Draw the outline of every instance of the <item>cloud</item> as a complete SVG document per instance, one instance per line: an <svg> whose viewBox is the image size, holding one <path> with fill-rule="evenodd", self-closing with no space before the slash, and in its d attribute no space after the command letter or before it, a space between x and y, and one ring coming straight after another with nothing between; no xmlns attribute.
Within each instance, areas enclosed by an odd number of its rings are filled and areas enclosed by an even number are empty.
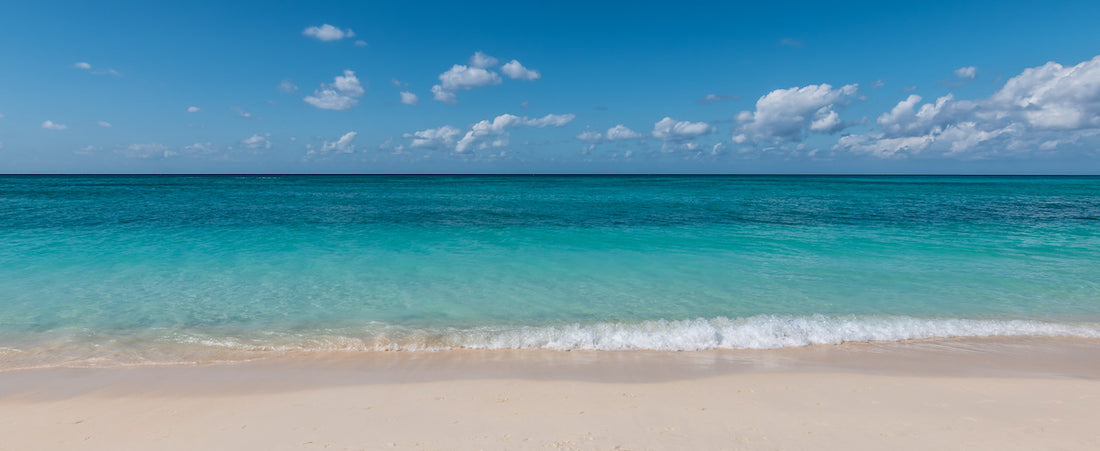
<svg viewBox="0 0 1100 451"><path fill-rule="evenodd" d="M217 149L211 142L196 142L182 147L181 151L185 154L198 155L208 155L217 153Z"/></svg>
<svg viewBox="0 0 1100 451"><path fill-rule="evenodd" d="M437 128L423 130L404 134L403 138L412 138L411 147L439 149L437 148L450 148L454 146L456 139L462 132L457 128L450 126L444 126Z"/></svg>
<svg viewBox="0 0 1100 451"><path fill-rule="evenodd" d="M430 89L433 94L433 99L441 102L446 103L452 104L457 103L457 98L454 92L445 90L439 85L435 85Z"/></svg>
<svg viewBox="0 0 1100 451"><path fill-rule="evenodd" d="M368 46L368 43L366 41L362 40L356 40L354 43L355 46L360 47L364 47Z"/></svg>
<svg viewBox="0 0 1100 451"><path fill-rule="evenodd" d="M112 124L106 121L98 121L97 124L98 126L106 128L111 128L112 126Z"/></svg>
<svg viewBox="0 0 1100 451"><path fill-rule="evenodd" d="M342 39L346 37L348 38L356 36L351 29L343 30L328 24L324 24L319 27L315 26L309 27L303 30L302 34L323 41L333 41Z"/></svg>
<svg viewBox="0 0 1100 451"><path fill-rule="evenodd" d="M461 90L470 90L484 86L501 84L502 80L501 74L490 69L500 64L498 59L479 51L469 58L468 65L456 64L438 76L440 83L432 86L433 100L452 104L457 103L457 92ZM538 71L526 68L516 60L511 60L499 69L510 79L535 80L542 78Z"/></svg>
<svg viewBox="0 0 1100 451"><path fill-rule="evenodd" d="M477 51L469 60L469 65L476 68L487 69L495 66L499 63L496 58L487 55L480 51Z"/></svg>
<svg viewBox="0 0 1100 451"><path fill-rule="evenodd" d="M656 139L667 142L674 142L681 143L690 141L698 137L711 133L714 130L712 126L704 122L677 121L669 117L666 117L655 123L651 135Z"/></svg>
<svg viewBox="0 0 1100 451"><path fill-rule="evenodd" d="M353 131L341 136L337 141L333 142L324 141L320 148L314 148L310 145L306 157L322 156L333 153L341 153L346 154L353 153L355 149L353 142L358 133Z"/></svg>
<svg viewBox="0 0 1100 451"><path fill-rule="evenodd" d="M304 101L320 109L337 110L347 110L358 103L358 97L362 96L365 92L354 72L350 70L345 70L342 76L335 76L333 84L324 84L310 96L303 97Z"/></svg>
<svg viewBox="0 0 1100 451"><path fill-rule="evenodd" d="M501 147L508 144L508 130L514 128L522 126L541 128L550 126L559 127L566 125L574 119L576 115L570 114L559 115L549 114L541 118L533 118L521 117L510 114L502 114L491 120L483 120L471 126L470 130L455 144L454 150L458 153L466 153L472 151L475 147L479 149L485 149L489 147Z"/></svg>
<svg viewBox="0 0 1100 451"><path fill-rule="evenodd" d="M500 84L502 80L499 74L482 68L456 64L452 68L438 76L441 83L430 88L434 95L434 99L446 103L456 103L455 92L459 90L468 90L484 86Z"/></svg>
<svg viewBox="0 0 1100 451"><path fill-rule="evenodd" d="M513 59L501 67L501 71L507 76L512 79L519 79L531 81L541 78L541 75L537 71L528 69L523 66L517 60Z"/></svg>
<svg viewBox="0 0 1100 451"><path fill-rule="evenodd" d="M196 113L202 110L199 107L195 106L190 106L185 110L189 113Z"/></svg>
<svg viewBox="0 0 1100 451"><path fill-rule="evenodd" d="M147 144L132 144L128 146L114 149L116 153L127 158L145 159L158 158L168 158L177 154L164 145L157 143L149 143Z"/></svg>
<svg viewBox="0 0 1100 451"><path fill-rule="evenodd" d="M231 109L237 113L239 117L248 118L252 118L253 116L250 112L246 111L239 107L235 106L231 108Z"/></svg>
<svg viewBox="0 0 1100 451"><path fill-rule="evenodd" d="M632 130L621 124L620 124L608 129L606 134L607 140L613 140L636 139L641 138L643 135Z"/></svg>
<svg viewBox="0 0 1100 451"><path fill-rule="evenodd" d="M55 123L51 120L47 120L41 123L41 128L45 129L54 130L64 130L68 128L66 125Z"/></svg>
<svg viewBox="0 0 1100 451"><path fill-rule="evenodd" d="M707 94L707 95L697 100L698 103L703 104L708 104L736 100L740 99L740 95L727 95Z"/></svg>
<svg viewBox="0 0 1100 451"><path fill-rule="evenodd" d="M962 67L957 69L953 72L955 76L959 78L970 79L974 79L976 76L977 68L973 66L968 66L966 67Z"/></svg>
<svg viewBox="0 0 1100 451"><path fill-rule="evenodd" d="M418 96L410 92L404 91L400 93L400 99L401 103L414 106L418 105Z"/></svg>
<svg viewBox="0 0 1100 451"><path fill-rule="evenodd" d="M271 149L272 143L268 140L269 134L255 134L241 141L241 144L245 147L251 149Z"/></svg>
<svg viewBox="0 0 1100 451"><path fill-rule="evenodd" d="M738 114L737 119L740 124L734 141L759 143L780 141L793 142L801 142L809 132L826 133L834 133L843 129L849 125L841 120L835 109L845 105L854 97L858 90L858 85L852 84L834 89L830 84L822 84L774 90L758 99L755 111L744 111Z"/></svg>
<svg viewBox="0 0 1100 451"><path fill-rule="evenodd" d="M295 84L289 79L285 79L280 82L277 89L280 93L287 94L292 94L298 91L299 87Z"/></svg>
<svg viewBox="0 0 1100 451"><path fill-rule="evenodd" d="M618 124L610 128L604 133L589 130L578 135L576 138L594 145L605 141L611 141L633 139L638 139L643 137L643 135L634 131L622 124Z"/></svg>
<svg viewBox="0 0 1100 451"><path fill-rule="evenodd" d="M92 67L89 63L85 62L78 62L74 64L74 67L79 69L86 70L90 70Z"/></svg>
<svg viewBox="0 0 1100 451"><path fill-rule="evenodd" d="M575 137L582 141L588 142L590 144L596 144L602 142L604 139L604 135L599 132L590 130L586 130Z"/></svg>
<svg viewBox="0 0 1100 451"><path fill-rule="evenodd" d="M950 94L923 104L920 95L910 95L876 120L877 127L868 132L842 137L834 148L885 158L902 158L919 154L967 158L984 158L1012 154L1053 151L1062 146L1079 146L1093 141L1100 133L1100 56L1073 66L1066 66L1053 62L1027 69L1009 80L988 98L973 100L957 100Z"/></svg>

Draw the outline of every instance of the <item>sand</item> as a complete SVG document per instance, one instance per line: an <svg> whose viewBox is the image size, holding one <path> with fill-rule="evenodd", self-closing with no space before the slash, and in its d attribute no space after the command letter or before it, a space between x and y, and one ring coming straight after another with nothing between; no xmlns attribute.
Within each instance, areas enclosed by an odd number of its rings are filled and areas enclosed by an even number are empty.
<svg viewBox="0 0 1100 451"><path fill-rule="evenodd" d="M47 368L0 372L0 449L495 449L1100 449L1100 341L1042 340L926 342L886 345L848 345L772 351L642 352L455 351L438 353L359 353L289 356L250 362L108 368Z"/></svg>

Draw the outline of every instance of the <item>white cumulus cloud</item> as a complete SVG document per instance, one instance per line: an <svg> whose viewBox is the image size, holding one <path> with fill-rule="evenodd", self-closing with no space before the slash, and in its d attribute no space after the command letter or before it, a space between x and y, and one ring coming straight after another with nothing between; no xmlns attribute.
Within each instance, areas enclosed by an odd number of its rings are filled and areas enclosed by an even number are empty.
<svg viewBox="0 0 1100 451"><path fill-rule="evenodd" d="M972 79L976 78L977 68L973 66L968 66L959 68L954 71L954 75L959 78Z"/></svg>
<svg viewBox="0 0 1100 451"><path fill-rule="evenodd" d="M1069 67L1055 62L1026 69L1020 74L1011 78L990 97L976 100L957 100L950 94L923 104L919 95L910 95L878 118L874 130L841 138L834 148L886 158L901 158L919 154L967 158L982 158L1030 152L1050 152L1067 145L1095 144L1095 137L1100 136L1100 56Z"/></svg>
<svg viewBox="0 0 1100 451"><path fill-rule="evenodd" d="M74 67L79 69L86 70L90 70L92 67L89 63L85 62L78 62L74 64Z"/></svg>
<svg viewBox="0 0 1100 451"><path fill-rule="evenodd" d="M403 137L412 139L410 146L412 147L436 149L453 147L457 138L462 132L460 129L448 125L439 128L429 129L404 134Z"/></svg>
<svg viewBox="0 0 1100 451"><path fill-rule="evenodd" d="M834 89L830 84L821 84L775 90L758 99L755 111L742 111L737 117L740 124L735 141L771 142L776 141L801 142L809 132L826 133L834 133L846 128L848 124L841 120L836 110L851 100L858 91L858 85L852 84Z"/></svg>
<svg viewBox="0 0 1100 451"><path fill-rule="evenodd" d="M199 107L195 106L190 106L185 110L189 113L196 113L202 110Z"/></svg>
<svg viewBox="0 0 1100 451"><path fill-rule="evenodd" d="M108 128L112 127L112 124L106 121L99 121L98 120L97 125L101 127Z"/></svg>
<svg viewBox="0 0 1100 451"><path fill-rule="evenodd" d="M541 78L540 72L526 68L520 63L514 59L500 67L502 72L511 79L519 79L531 81Z"/></svg>
<svg viewBox="0 0 1100 451"><path fill-rule="evenodd" d="M337 110L347 110L359 103L357 98L366 92L352 70L345 70L342 76L335 76L333 84L322 84L320 88L314 91L313 95L304 97L304 101L320 109Z"/></svg>
<svg viewBox="0 0 1100 451"><path fill-rule="evenodd" d="M574 119L576 115L570 114L559 115L549 114L541 118L533 118L521 117L510 114L502 114L491 120L483 120L471 126L470 130L455 144L454 150L458 153L466 153L471 151L475 148L484 149L491 147L501 147L508 144L508 129L524 126L542 128L550 126L559 127L566 125Z"/></svg>
<svg viewBox="0 0 1100 451"><path fill-rule="evenodd" d="M56 123L50 120L46 120L41 123L41 128L45 129L54 130L64 130L68 128L67 126L62 124Z"/></svg>
<svg viewBox="0 0 1100 451"><path fill-rule="evenodd" d="M480 51L479 51L469 58L469 65L473 67L485 69L496 66L498 64L498 60L491 56L487 55Z"/></svg>
<svg viewBox="0 0 1100 451"><path fill-rule="evenodd" d="M312 37L322 41L333 41L356 36L351 29L342 30L334 26L327 24L309 27L303 30L302 34L306 36Z"/></svg>
<svg viewBox="0 0 1100 451"><path fill-rule="evenodd" d="M255 134L241 141L241 144L245 147L251 149L270 149L272 145L268 138L269 134Z"/></svg>
<svg viewBox="0 0 1100 451"><path fill-rule="evenodd" d="M334 142L324 141L319 148L314 148L310 145L306 156L307 158L335 153L341 153L346 154L355 152L355 148L353 143L358 133L353 131L343 135Z"/></svg>
<svg viewBox="0 0 1100 451"><path fill-rule="evenodd" d="M419 100L417 95L411 92L404 91L400 93L400 99L401 103L414 106L418 105Z"/></svg>
<svg viewBox="0 0 1100 451"><path fill-rule="evenodd" d="M435 100L447 103L452 103L456 102L455 92L459 90L468 90L484 86L500 84L502 79L499 74L483 68L456 64L450 69L438 76L441 83L432 87Z"/></svg>

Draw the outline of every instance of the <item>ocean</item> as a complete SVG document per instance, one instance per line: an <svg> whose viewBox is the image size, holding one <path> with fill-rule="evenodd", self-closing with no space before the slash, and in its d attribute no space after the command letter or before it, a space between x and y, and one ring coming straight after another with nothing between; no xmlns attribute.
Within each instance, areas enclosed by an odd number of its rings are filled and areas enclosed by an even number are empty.
<svg viewBox="0 0 1100 451"><path fill-rule="evenodd" d="M1100 177L867 176L286 176L0 176L0 368L149 364L242 359L316 351L441 351L453 349L646 350L762 349L875 341L1027 336L1100 338Z"/></svg>

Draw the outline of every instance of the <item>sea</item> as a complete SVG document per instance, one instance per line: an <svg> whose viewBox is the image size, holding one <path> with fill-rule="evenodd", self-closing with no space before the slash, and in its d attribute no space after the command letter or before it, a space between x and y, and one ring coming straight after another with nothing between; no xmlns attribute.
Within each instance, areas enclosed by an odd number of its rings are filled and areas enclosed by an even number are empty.
<svg viewBox="0 0 1100 451"><path fill-rule="evenodd" d="M978 176L305 176L156 176L0 176L0 368L133 365L230 360L313 352L444 352L461 349L518 349L623 351L652 350L767 349L886 341L947 340L968 337L1056 337L1100 339L1100 177Z"/></svg>

